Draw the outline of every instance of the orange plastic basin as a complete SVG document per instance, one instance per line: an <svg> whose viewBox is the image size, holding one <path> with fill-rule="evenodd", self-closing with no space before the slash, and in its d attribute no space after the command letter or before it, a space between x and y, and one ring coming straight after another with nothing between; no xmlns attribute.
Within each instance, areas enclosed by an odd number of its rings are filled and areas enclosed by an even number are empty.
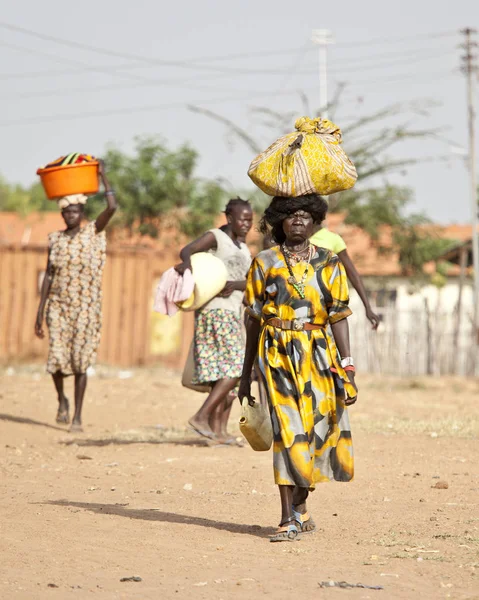
<svg viewBox="0 0 479 600"><path fill-rule="evenodd" d="M49 200L55 200L62 197L74 194L94 194L98 192L99 186L98 170L99 164L97 160L92 162L61 166L42 169L38 169L37 173L41 179L41 183Z"/></svg>

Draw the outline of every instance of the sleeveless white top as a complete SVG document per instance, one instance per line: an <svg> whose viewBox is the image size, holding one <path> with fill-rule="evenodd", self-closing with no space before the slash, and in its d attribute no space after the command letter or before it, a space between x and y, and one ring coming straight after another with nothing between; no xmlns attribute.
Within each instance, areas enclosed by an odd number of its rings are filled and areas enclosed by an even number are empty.
<svg viewBox="0 0 479 600"><path fill-rule="evenodd" d="M229 281L241 281L245 280L251 264L252 258L248 247L245 243L241 243L239 248L229 236L220 229L213 229L209 231L215 236L217 247L215 250L210 250L210 252L223 261L227 269ZM236 290L227 298L217 297L213 298L210 302L203 306L201 310L221 309L233 311L239 316L241 313L244 292Z"/></svg>

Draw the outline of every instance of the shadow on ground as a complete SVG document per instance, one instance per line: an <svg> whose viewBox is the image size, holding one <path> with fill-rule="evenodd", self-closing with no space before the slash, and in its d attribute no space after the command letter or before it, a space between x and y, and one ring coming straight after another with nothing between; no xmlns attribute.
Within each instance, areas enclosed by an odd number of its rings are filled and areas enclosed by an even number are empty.
<svg viewBox="0 0 479 600"><path fill-rule="evenodd" d="M25 424L44 427L64 432L64 433L69 431L65 428L60 427L46 423L34 420L29 418L12 415L0 413L0 421L7 421L21 424Z"/></svg>
<svg viewBox="0 0 479 600"><path fill-rule="evenodd" d="M170 439L141 439L117 437L89 439L76 438L69 440L61 440L59 443L66 446L75 445L82 447L101 447L111 445L151 444L162 444L188 446L199 447L225 447L225 445L219 444L213 444L205 439L180 438Z"/></svg>
<svg viewBox="0 0 479 600"><path fill-rule="evenodd" d="M104 435L96 437L90 436L82 436L60 441L59 443L66 446L75 445L82 447L99 447L113 445L150 444L162 445L162 444L183 446L215 448L226 447L235 447L244 445L241 439L233 443L226 444L218 443L187 430L170 428L164 427L146 426L137 428L113 433L105 433Z"/></svg>
<svg viewBox="0 0 479 600"><path fill-rule="evenodd" d="M52 501L32 503L36 504L78 508L98 514L114 515L125 518L178 524L199 526L209 528L225 531L235 534L241 534L264 538L274 533L276 529L269 527L262 527L258 525L252 525L238 524L213 520L201 517L189 516L170 512L166 512L156 509L128 509L126 505L79 502L64 500L52 500Z"/></svg>

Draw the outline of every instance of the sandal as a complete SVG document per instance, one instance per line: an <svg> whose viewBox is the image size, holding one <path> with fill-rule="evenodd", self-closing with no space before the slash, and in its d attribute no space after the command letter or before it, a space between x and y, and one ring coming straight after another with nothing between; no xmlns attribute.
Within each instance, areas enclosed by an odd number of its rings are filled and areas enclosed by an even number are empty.
<svg viewBox="0 0 479 600"><path fill-rule="evenodd" d="M307 511L303 514L302 514L295 510L294 505L293 505L292 509L294 520L299 524L301 533L305 533L310 534L316 532L316 525L314 521Z"/></svg>
<svg viewBox="0 0 479 600"><path fill-rule="evenodd" d="M293 541L297 540L300 532L296 524L297 522L294 516L284 521L279 524L279 530L274 534L270 538L270 542L285 542Z"/></svg>
<svg viewBox="0 0 479 600"><path fill-rule="evenodd" d="M210 431L200 428L190 421L188 421L188 424L195 432L201 436L211 440L216 440L216 436L213 431Z"/></svg>

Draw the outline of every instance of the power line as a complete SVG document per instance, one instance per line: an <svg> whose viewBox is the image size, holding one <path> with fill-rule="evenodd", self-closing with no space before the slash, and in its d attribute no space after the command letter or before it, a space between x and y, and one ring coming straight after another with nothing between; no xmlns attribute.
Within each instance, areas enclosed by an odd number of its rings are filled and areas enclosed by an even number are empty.
<svg viewBox="0 0 479 600"><path fill-rule="evenodd" d="M27 117L10 121L0 122L0 127L5 127L29 124L41 124L89 118L124 115L145 112L151 112L177 108L184 108L188 105L184 102L175 102L162 105L158 104L145 106L118 108L120 109L103 109L95 111L79 112L56 115L50 115L34 117ZM246 92L242 95L237 93L234 95L206 100L197 101L196 104L201 105L221 104L231 102L242 102L257 98L266 98L299 94L300 90L291 89L278 92ZM396 81L389 81L387 85L393 85L397 83L401 83L407 79L411 84L415 82L408 76ZM357 98L359 94L352 94L352 92L345 97L348 98ZM439 73L437 79L444 81L444 73ZM313 92L316 88L310 87L303 91ZM421 78L418 83L427 83L426 78ZM370 80L369 83L374 84L379 84L376 80ZM368 84L363 82L362 86Z"/></svg>
<svg viewBox="0 0 479 600"><path fill-rule="evenodd" d="M197 85L196 81L223 79L223 76L213 76L206 78L194 78L185 80L184 78L162 79L149 79L143 82L111 84L87 87L83 86L74 88L68 87L57 88L50 90L3 94L3 97L7 99L31 99L66 96L84 93L93 94L91 93L126 90L134 88L142 88L167 86L173 88L177 87L190 89L193 83L195 90L208 92L221 91L225 91L225 87ZM405 74L389 76L377 76L373 80L351 81L342 81L346 86L351 85L380 85L385 81L389 83L396 81L418 81L426 84L431 81L430 71L422 75L416 71L414 74ZM256 94L259 90L232 89L227 90L231 92ZM435 73L440 77L445 77L448 73L444 71ZM282 90L284 86L277 86L278 93Z"/></svg>
<svg viewBox="0 0 479 600"><path fill-rule="evenodd" d="M414 51L414 53L403 53L397 60L391 59L386 59L382 56L378 57L380 60L372 64L369 64L360 58L356 60L349 61L345 61L344 64L350 65L347 67L336 68L337 62L332 61L332 67L336 73L337 71L364 70L373 70L379 68L407 64L412 64L445 56L453 56L454 49L451 47L440 52L434 51L430 53L425 53L422 51Z"/></svg>
<svg viewBox="0 0 479 600"><path fill-rule="evenodd" d="M54 60L81 67L80 72L101 72L136 81L151 81L146 77L137 76L127 73L121 73L122 70L128 70L158 66L179 66L192 69L209 70L229 76L233 74L237 75L256 74L262 75L269 74L285 74L286 69L265 70L251 69L220 69L213 67L206 67L197 63L203 61L212 61L234 59L255 56L271 56L290 53L298 50L297 49L224 55L213 57L196 58L186 61L165 61L148 57L124 54L112 51L47 35L6 23L0 23L0 27L31 36L61 44L119 57L126 57L130 60L135 60L134 64L130 64L114 66L90 66L78 61L67 59L61 59L56 55L32 49L10 44L2 45L33 54L38 54L46 56ZM44 76L68 75L69 71L50 71L19 74L0 74L0 80L29 78L27 77L38 78ZM442 33L412 36L405 38L389 38L387 42L441 38L450 33L446 32ZM334 63L352 65L358 61L365 70L364 62L369 60L378 58L377 54L356 59L356 61L346 60ZM382 53L381 57L398 55L405 56L403 51L396 51L388 53ZM303 54L312 49L304 46L299 49ZM369 41L366 45L370 45L379 42L379 39ZM354 43L347 46L352 47L358 44ZM414 50L414 55L422 50ZM307 74L307 70L300 73ZM372 66L366 68L377 68Z"/></svg>
<svg viewBox="0 0 479 600"><path fill-rule="evenodd" d="M186 78L154 79L118 73L119 69L145 65L136 63L132 65L84 67L95 72L105 72L126 79L133 79L135 83L131 85L122 84L105 85L88 88L90 92L127 89L138 86L140 80L142 87L147 87L159 85L169 85L179 87L185 87L189 80L195 82L222 79L231 74L212 74L193 77L185 81ZM382 62L372 65L362 66L360 71L373 70L387 66L397 66L405 64L414 64L434 58L448 55L447 51L439 54L435 52L431 55L420 55L414 54L415 60L406 60ZM60 88L62 89L28 92L13 95L18 98L24 97L31 98L47 97L55 95L67 95L81 92L83 88ZM80 62L62 58L46 53L40 52L39 54L47 56L69 64L84 65ZM338 73L357 71L352 63L350 68L334 70ZM0 43L2 45L29 52L33 51L20 46ZM295 67L304 55L304 46L295 63ZM278 71L266 72L261 70L261 75L276 75ZM204 91L213 91L218 88L203 86ZM241 75L255 74L254 71L245 70ZM296 75L303 75L313 71L303 71L296 72ZM9 75L0 75L0 79L8 79ZM293 76L292 72L286 69L287 76ZM285 85L284 81L278 88L281 89ZM13 74L13 77L18 77L18 74Z"/></svg>
<svg viewBox="0 0 479 600"><path fill-rule="evenodd" d="M196 57L191 59L179 61L174 61L148 57L144 56L116 51L61 38L45 34L4 22L0 22L0 28L2 28L43 40L70 47L110 56L117 58L128 59L143 62L149 64L165 66L174 66L182 68L220 72L224 72L224 69L198 63L211 62L218 60L225 60L225 56L206 57L200 58ZM380 43L386 44L412 40L418 40L438 38L455 35L455 32L441 32L439 33L405 37L399 38L377 38L363 42L358 42L339 44L342 48L374 45ZM252 56L253 52L248 54Z"/></svg>
<svg viewBox="0 0 479 600"><path fill-rule="evenodd" d="M74 64L79 66L80 68L73 70L53 70L33 71L21 73L16 72L12 73L0 73L0 80L16 80L32 78L37 78L68 75L75 75L80 73L97 72L103 72L109 74L114 74L122 70L147 69L154 68L156 65L147 64L143 62L134 61L136 62L121 63L117 65L102 65L94 66L87 64L60 58L56 55L35 50L31 48L10 44L0 42L0 46L9 47L33 55L42 55L51 58L57 62L68 62L68 64ZM367 62L378 59L378 52L373 55L369 55L355 58L354 59L332 60L333 67L344 65L353 66L358 63L362 69L372 68L376 65L368 66ZM409 51L395 51L387 53L381 52L380 56L381 58L397 56L403 58L409 63L407 59L410 56L415 57L419 54L428 51L432 52L431 57L436 56L440 56L435 48L417 48ZM211 77L205 75L205 80ZM212 77L217 78L213 74Z"/></svg>
<svg viewBox="0 0 479 600"><path fill-rule="evenodd" d="M50 42L66 46L117 58L128 59L144 62L149 64L190 69L196 69L220 72L224 71L224 69L207 65L198 64L200 61L205 63L208 59L200 59L196 58L182 61L176 61L154 58L145 56L126 53L99 47L45 34L4 22L0 22L0 28L2 28ZM220 57L216 56L209 59L210 61L220 59L224 59L224 55Z"/></svg>
<svg viewBox="0 0 479 600"><path fill-rule="evenodd" d="M368 46L380 44L401 43L407 41L434 39L457 36L457 32L450 30L441 32L409 36L403 37L404 36L381 38L374 38L363 42L359 41L353 42L339 43L336 45L344 48L351 47L355 47Z"/></svg>
<svg viewBox="0 0 479 600"><path fill-rule="evenodd" d="M36 56L44 56L59 63L68 64L73 66L86 67L93 72L107 73L121 77L121 78L140 81L147 81L148 78L127 73L117 73L118 68L113 67L95 66L90 66L83 62L42 51L30 49L10 43L0 42L0 46L5 47L32 54ZM0 74L0 80L2 77Z"/></svg>
<svg viewBox="0 0 479 600"><path fill-rule="evenodd" d="M438 71L433 73L429 72L424 76L416 72L414 73L402 73L397 75L382 77L376 77L373 79L358 81L357 80L342 82L348 85L368 86L369 85L382 85L385 83L390 83L406 81L417 81L427 83L432 79L430 78L443 77L454 74L452 72L442 71Z"/></svg>
<svg viewBox="0 0 479 600"><path fill-rule="evenodd" d="M186 108L188 103L182 102L133 107L114 109L105 109L80 113L76 112L67 114L41 116L39 117L29 117L8 121L0 122L0 127L5 127L22 125L27 124L40 124L61 121L75 120L90 117L98 117L137 113L140 112L149 112L157 110L164 110L172 108ZM279 93L271 92L262 92L255 94L246 94L242 97L237 94L233 96L229 96L198 102L198 104L220 104L226 102L249 100L254 97L266 97L277 96ZM293 95L297 94L297 90L289 90L280 93L280 95Z"/></svg>

